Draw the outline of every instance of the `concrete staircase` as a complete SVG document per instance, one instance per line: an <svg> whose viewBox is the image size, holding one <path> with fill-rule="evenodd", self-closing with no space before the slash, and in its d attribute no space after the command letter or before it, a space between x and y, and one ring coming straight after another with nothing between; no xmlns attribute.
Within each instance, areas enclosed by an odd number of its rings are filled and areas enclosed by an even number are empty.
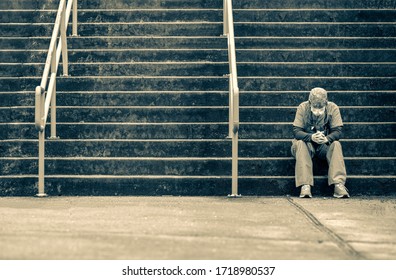
<svg viewBox="0 0 396 280"><path fill-rule="evenodd" d="M231 142L226 138L228 129L228 74L226 38L222 37L222 0L165 0L137 1L115 0L109 1L79 1L79 38L68 38L71 76L58 78L58 140L47 140L46 145L46 194L55 195L228 195L231 188ZM396 194L395 162L396 158L396 27L395 1L297 1L242 1L233 1L236 38L241 110L240 143L240 193L244 195L281 195L294 193L294 162L290 153L292 127L296 106L306 99L311 88L319 85L329 90L329 98L340 106L345 124L343 145L349 177L347 185L352 195L383 195ZM54 0L38 1L19 0L0 4L0 195L33 195L37 193L37 133L34 127L34 90L41 78L58 2ZM326 186L325 169L323 165L315 169L317 186L313 194L329 195L331 191Z"/></svg>

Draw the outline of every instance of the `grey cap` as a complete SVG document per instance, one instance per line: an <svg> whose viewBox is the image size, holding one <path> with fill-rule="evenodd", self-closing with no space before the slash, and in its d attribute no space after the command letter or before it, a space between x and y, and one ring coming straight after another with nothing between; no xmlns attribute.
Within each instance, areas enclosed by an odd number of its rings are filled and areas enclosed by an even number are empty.
<svg viewBox="0 0 396 280"><path fill-rule="evenodd" d="M314 108L322 108L326 106L328 100L327 97L327 92L326 90L322 88L317 87L315 88L314 88L310 91L309 100L311 104Z"/></svg>

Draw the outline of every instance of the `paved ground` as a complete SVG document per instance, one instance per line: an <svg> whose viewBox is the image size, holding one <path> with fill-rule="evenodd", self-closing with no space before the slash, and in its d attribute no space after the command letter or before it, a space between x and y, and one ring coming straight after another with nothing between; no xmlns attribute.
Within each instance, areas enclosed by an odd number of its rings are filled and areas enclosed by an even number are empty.
<svg viewBox="0 0 396 280"><path fill-rule="evenodd" d="M248 260L261 259L286 260L294 259L309 260L315 259L328 260L369 259L396 260L396 197L353 198L345 200L326 198L303 199L286 197L245 197L233 199L222 197L49 197L45 198L23 197L0 197L0 259L77 259L126 259L191 260L244 259Z"/></svg>

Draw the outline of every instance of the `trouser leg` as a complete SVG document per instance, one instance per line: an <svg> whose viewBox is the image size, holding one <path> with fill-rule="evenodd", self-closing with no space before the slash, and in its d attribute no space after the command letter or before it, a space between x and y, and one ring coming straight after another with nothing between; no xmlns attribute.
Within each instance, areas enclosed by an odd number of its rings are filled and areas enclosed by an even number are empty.
<svg viewBox="0 0 396 280"><path fill-rule="evenodd" d="M312 155L307 145L308 144L301 140L294 140L291 151L296 160L295 167L295 181L296 187L307 184L313 186L314 182L313 177L313 170Z"/></svg>
<svg viewBox="0 0 396 280"><path fill-rule="evenodd" d="M338 183L344 183L345 185L346 179L346 171L344 159L342 149L341 143L338 141L334 141L330 146L327 152L326 157L329 166L328 175L328 184L330 185Z"/></svg>

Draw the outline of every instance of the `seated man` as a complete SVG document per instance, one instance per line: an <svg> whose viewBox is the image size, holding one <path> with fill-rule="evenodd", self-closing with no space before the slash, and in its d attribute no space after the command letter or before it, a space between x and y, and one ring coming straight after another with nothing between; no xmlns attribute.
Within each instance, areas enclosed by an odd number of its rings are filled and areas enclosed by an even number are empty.
<svg viewBox="0 0 396 280"><path fill-rule="evenodd" d="M291 151L296 160L295 169L295 181L296 187L301 187L300 197L306 197L311 198L311 188L314 184L313 175L313 163L312 158L315 156L321 159L326 159L329 165L328 174L328 186L334 185L334 197L339 198L349 198L349 193L345 186L346 176L346 172L341 144L338 140L340 139L343 124L340 112L338 106L334 103L327 100L327 91L322 88L314 88L310 91L309 100L302 103L298 107L293 125L293 130L295 139L293 139Z"/></svg>

